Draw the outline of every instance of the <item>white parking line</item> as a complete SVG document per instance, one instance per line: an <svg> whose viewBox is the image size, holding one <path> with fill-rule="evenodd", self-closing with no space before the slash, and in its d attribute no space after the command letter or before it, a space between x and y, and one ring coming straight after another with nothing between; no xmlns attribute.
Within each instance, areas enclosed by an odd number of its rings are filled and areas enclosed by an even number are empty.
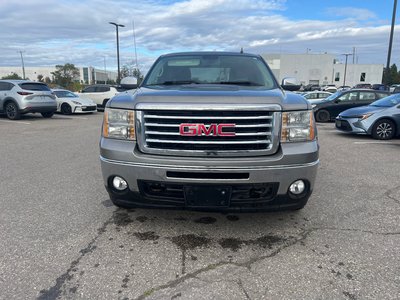
<svg viewBox="0 0 400 300"><path fill-rule="evenodd" d="M20 124L30 125L32 123L20 121L5 120L0 120L0 122L7 122L11 123Z"/></svg>
<svg viewBox="0 0 400 300"><path fill-rule="evenodd" d="M372 141L370 142L354 142L354 144L388 144L397 145L397 143L389 142L381 142L375 141L377 142Z"/></svg>
<svg viewBox="0 0 400 300"><path fill-rule="evenodd" d="M84 117L68 116L53 116L53 118L58 119L81 119L88 120L88 118Z"/></svg>

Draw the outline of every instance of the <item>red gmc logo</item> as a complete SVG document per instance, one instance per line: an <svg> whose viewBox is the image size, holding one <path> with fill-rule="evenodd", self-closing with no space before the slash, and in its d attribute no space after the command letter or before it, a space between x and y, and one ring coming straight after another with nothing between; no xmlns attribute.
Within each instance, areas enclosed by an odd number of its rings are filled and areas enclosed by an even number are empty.
<svg viewBox="0 0 400 300"><path fill-rule="evenodd" d="M200 124L182 123L179 127L179 131L181 136L220 136L224 137L231 136L235 136L235 132L224 131L224 129L229 128L235 128L235 124L226 123L218 124L209 124L211 125Z"/></svg>

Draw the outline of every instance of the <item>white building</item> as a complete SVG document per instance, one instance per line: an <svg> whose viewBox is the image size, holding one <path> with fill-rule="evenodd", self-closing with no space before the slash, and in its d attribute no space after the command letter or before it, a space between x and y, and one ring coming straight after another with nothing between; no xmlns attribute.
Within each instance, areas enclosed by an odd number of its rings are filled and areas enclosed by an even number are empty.
<svg viewBox="0 0 400 300"><path fill-rule="evenodd" d="M261 54L266 61L280 83L284 77L293 77L297 78L298 82L304 85L310 84L317 84L321 85L330 84L334 84L340 86L344 85L344 74L345 64L337 61L335 55L329 54L306 54ZM353 64L348 62L347 67L345 85L353 86L359 83L371 83L369 84L381 83L383 72L383 65L379 64Z"/></svg>
<svg viewBox="0 0 400 300"><path fill-rule="evenodd" d="M79 69L80 75L77 79L80 82L84 84L90 84L105 83L109 81L116 81L117 77L117 72L107 71L91 67L76 67ZM44 80L47 77L53 81L54 77L51 73L57 70L55 67L35 67L25 66L25 78L34 81L38 81L38 76L42 75ZM23 78L23 72L22 67L0 67L0 78L14 73Z"/></svg>

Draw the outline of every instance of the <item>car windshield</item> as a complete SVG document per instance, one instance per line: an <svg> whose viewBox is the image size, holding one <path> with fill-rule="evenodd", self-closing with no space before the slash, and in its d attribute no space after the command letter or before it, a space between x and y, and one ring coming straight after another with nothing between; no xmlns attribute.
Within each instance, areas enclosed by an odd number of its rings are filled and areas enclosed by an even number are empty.
<svg viewBox="0 0 400 300"><path fill-rule="evenodd" d="M400 94L395 94L381 99L374 102L370 104L370 106L381 107L390 107L400 104Z"/></svg>
<svg viewBox="0 0 400 300"><path fill-rule="evenodd" d="M337 92L331 95L324 99L322 100L325 101L331 101L333 100L342 94L342 92L340 91Z"/></svg>
<svg viewBox="0 0 400 300"><path fill-rule="evenodd" d="M142 86L161 86L191 84L213 84L236 85L244 86L248 88L256 88L271 89L277 87L273 76L267 66L260 58L241 54L235 55L226 55L218 54L180 55L173 55L162 57L156 61L146 77Z"/></svg>
<svg viewBox="0 0 400 300"><path fill-rule="evenodd" d="M54 91L54 94L59 98L76 98L79 97L75 94L69 91Z"/></svg>

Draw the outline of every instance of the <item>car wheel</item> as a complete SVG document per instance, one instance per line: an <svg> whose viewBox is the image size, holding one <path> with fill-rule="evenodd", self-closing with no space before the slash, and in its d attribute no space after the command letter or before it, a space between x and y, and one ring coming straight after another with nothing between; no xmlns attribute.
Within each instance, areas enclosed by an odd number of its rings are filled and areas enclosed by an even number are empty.
<svg viewBox="0 0 400 300"><path fill-rule="evenodd" d="M330 119L330 113L326 110L319 110L316 114L316 121L319 122L328 122Z"/></svg>
<svg viewBox="0 0 400 300"><path fill-rule="evenodd" d="M54 114L54 112L44 112L40 114L44 117L42 118L51 118Z"/></svg>
<svg viewBox="0 0 400 300"><path fill-rule="evenodd" d="M377 121L374 125L372 129L372 137L376 139L384 140L388 140L393 138L395 134L395 124L390 120L386 119L382 119L382 120Z"/></svg>
<svg viewBox="0 0 400 300"><path fill-rule="evenodd" d="M107 103L109 100L110 99L105 99L103 102L103 106L104 110Z"/></svg>
<svg viewBox="0 0 400 300"><path fill-rule="evenodd" d="M17 105L13 102L7 102L5 106L5 110L7 118L11 120L17 120L21 118L21 114L20 113Z"/></svg>
<svg viewBox="0 0 400 300"><path fill-rule="evenodd" d="M61 113L67 115L73 114L72 113L72 109L70 105L66 103L63 103L61 107Z"/></svg>

